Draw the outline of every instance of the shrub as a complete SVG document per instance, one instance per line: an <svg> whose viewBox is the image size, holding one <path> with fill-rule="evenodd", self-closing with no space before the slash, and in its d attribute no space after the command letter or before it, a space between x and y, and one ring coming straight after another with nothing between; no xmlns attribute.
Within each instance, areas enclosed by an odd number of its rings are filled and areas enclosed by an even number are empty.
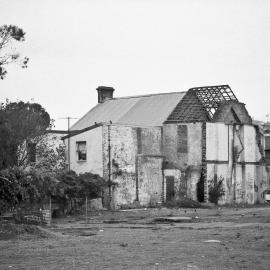
<svg viewBox="0 0 270 270"><path fill-rule="evenodd" d="M225 194L225 190L224 192L222 181L223 183L224 179L221 175L219 178L218 178L216 174L215 174L213 179L210 180L209 187L209 201L213 203L217 204L219 199Z"/></svg>
<svg viewBox="0 0 270 270"><path fill-rule="evenodd" d="M69 204L73 205L73 202L80 198L85 198L86 195L90 199L102 196L103 191L107 184L107 183L101 176L90 173L86 173L78 175L74 172L65 172L63 171L54 175L45 175L32 168L24 169L18 167L15 167L0 171L0 212L3 212L11 208L24 207L33 207L31 206L42 207L43 203L47 201L51 196L58 202L65 206Z"/></svg>

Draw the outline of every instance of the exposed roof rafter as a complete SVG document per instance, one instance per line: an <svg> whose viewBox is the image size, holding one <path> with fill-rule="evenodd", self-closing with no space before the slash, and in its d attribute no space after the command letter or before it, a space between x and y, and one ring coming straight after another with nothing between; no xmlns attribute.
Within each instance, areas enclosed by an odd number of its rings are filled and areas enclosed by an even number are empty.
<svg viewBox="0 0 270 270"><path fill-rule="evenodd" d="M220 104L221 103L228 101L238 101L238 100L231 89L229 85L218 85L216 86L209 86L192 88L189 90L193 90L196 94L199 99L202 103L211 118L212 118Z"/></svg>

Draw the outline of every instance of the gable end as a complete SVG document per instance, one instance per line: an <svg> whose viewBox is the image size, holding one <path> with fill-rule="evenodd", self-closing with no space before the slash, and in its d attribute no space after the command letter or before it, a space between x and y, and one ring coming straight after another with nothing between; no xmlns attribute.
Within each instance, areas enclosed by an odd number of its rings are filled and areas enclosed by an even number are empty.
<svg viewBox="0 0 270 270"><path fill-rule="evenodd" d="M186 122L201 122L210 121L209 116L206 110L194 91L194 90L190 89L178 104L169 116L165 122L166 123L172 123L179 122L177 123Z"/></svg>

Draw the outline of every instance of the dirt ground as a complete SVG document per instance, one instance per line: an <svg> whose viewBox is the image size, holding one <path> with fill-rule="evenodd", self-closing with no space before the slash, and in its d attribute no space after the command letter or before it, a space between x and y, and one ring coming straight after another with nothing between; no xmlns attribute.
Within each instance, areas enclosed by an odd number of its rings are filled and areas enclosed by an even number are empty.
<svg viewBox="0 0 270 270"><path fill-rule="evenodd" d="M19 235L15 237L0 240L0 269L154 269L257 269L270 269L270 206L266 207L242 208L190 209L146 209L111 212L109 211L90 213L87 222L83 216L71 217L54 220L52 226L39 228L44 233L42 237L35 235ZM175 217L173 216L191 217L191 222L157 222L154 218L161 217Z"/></svg>

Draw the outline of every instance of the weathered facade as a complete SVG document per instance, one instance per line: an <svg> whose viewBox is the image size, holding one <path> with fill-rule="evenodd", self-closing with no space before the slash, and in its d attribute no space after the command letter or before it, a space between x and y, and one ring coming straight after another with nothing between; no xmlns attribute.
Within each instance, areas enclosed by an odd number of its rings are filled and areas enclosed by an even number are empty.
<svg viewBox="0 0 270 270"><path fill-rule="evenodd" d="M253 204L263 200L261 194L269 187L269 175L265 160L263 145L264 137L253 124L244 104L239 102L228 86L216 86L212 87L194 88L186 92L162 94L122 98L113 98L113 88L97 88L99 104L90 111L71 128L71 135L64 138L69 152L70 168L78 173L87 172L97 173L107 179L110 187L104 199L105 204L117 208L126 205L139 204L143 206L153 205L183 197L187 197L196 200L209 201L209 188L216 179L222 180L222 185L225 193L219 201L220 204L231 203L246 203Z"/></svg>

